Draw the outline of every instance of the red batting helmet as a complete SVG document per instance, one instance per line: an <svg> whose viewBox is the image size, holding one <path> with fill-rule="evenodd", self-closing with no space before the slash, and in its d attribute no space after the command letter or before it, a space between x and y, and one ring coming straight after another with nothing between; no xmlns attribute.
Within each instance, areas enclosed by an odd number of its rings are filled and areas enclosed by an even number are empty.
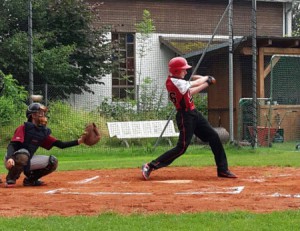
<svg viewBox="0 0 300 231"><path fill-rule="evenodd" d="M176 74L178 71L188 69L192 67L193 66L188 65L187 60L185 58L181 57L174 57L176 58L172 58L169 62L169 70L172 74Z"/></svg>

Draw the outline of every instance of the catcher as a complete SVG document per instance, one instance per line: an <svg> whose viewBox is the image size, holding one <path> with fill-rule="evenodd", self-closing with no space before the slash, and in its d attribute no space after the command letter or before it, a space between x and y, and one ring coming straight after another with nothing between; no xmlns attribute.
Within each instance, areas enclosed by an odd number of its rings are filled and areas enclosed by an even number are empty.
<svg viewBox="0 0 300 231"><path fill-rule="evenodd" d="M45 184L40 178L51 173L51 172L55 171L58 165L58 161L56 157L52 155L49 156L45 155L35 155L35 153L39 147L49 150L54 146L62 149L79 145L83 143L90 146L95 144L99 141L101 137L97 128L94 123L87 125L84 134L79 139L71 141L64 142L55 138L56 137L51 136L51 131L47 126L47 119L46 115L48 108L39 103L31 103L26 112L27 122L17 127L11 140L8 146L4 161L5 166L8 171L5 187L13 187L16 185L16 181L20 176L23 171L25 177L23 181L23 186L41 186Z"/></svg>

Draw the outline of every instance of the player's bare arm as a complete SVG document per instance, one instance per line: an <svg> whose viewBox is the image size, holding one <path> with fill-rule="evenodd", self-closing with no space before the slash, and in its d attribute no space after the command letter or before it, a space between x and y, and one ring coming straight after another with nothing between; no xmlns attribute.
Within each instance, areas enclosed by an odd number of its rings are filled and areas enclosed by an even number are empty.
<svg viewBox="0 0 300 231"><path fill-rule="evenodd" d="M198 75L193 75L191 78L192 81L195 80L203 78L207 77L206 76Z"/></svg>
<svg viewBox="0 0 300 231"><path fill-rule="evenodd" d="M190 90L190 94L193 95L198 93L207 88L209 86L208 82L207 84L208 76L204 76L196 75L196 80L194 80L190 81L190 86L191 84Z"/></svg>
<svg viewBox="0 0 300 231"><path fill-rule="evenodd" d="M190 82L191 87L196 87L203 84L207 82L208 78L208 76L203 76L195 75L197 76L193 76L191 81Z"/></svg>

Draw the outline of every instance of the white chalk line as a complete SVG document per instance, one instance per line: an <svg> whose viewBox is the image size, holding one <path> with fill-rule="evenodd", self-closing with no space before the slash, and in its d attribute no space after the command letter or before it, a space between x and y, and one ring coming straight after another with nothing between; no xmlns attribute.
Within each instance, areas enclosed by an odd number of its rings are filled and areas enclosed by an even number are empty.
<svg viewBox="0 0 300 231"><path fill-rule="evenodd" d="M89 195L93 196L110 195L132 195L141 196L145 195L150 196L148 195L153 195L153 193L143 192L88 192L83 192L85 193L79 192L68 192L63 190L68 190L63 188L57 188L59 189L50 190L43 193L45 194L60 195L58 194L73 195ZM194 195L215 194L239 194L243 191L245 187L243 186L236 186L238 187L233 187L223 188L223 189L228 191L207 191L187 192L183 192L173 193L176 195ZM269 194L270 195L263 194L263 196L281 198L300 198L300 194L283 194L276 192L277 193Z"/></svg>
<svg viewBox="0 0 300 231"><path fill-rule="evenodd" d="M193 180L165 180L161 181L152 181L154 182L161 183L176 184L184 184L193 182Z"/></svg>
<svg viewBox="0 0 300 231"><path fill-rule="evenodd" d="M84 192L85 193L79 192L63 192L60 194L65 194L82 195L90 195L94 196L101 195L135 195L133 196L142 195L152 195L152 193L148 193L142 192L141 193L135 192L92 192L88 193Z"/></svg>
<svg viewBox="0 0 300 231"><path fill-rule="evenodd" d="M253 178L249 179L245 179L250 182L254 182L261 183L267 181L263 178Z"/></svg>
<svg viewBox="0 0 300 231"><path fill-rule="evenodd" d="M279 197L288 198L300 198L300 194L283 194L276 192L276 193L269 195L266 196L272 197L276 197L281 198Z"/></svg>
<svg viewBox="0 0 300 231"><path fill-rule="evenodd" d="M61 191L65 189L64 188L60 188L58 189L50 190L46 192L43 193L45 194L56 194Z"/></svg>
<svg viewBox="0 0 300 231"><path fill-rule="evenodd" d="M85 179L78 181L70 182L68 183L77 184L83 184L88 183L95 180L99 178L99 176L95 176L95 177Z"/></svg>
<svg viewBox="0 0 300 231"><path fill-rule="evenodd" d="M50 194L54 195L56 194L89 195L95 195L93 196L102 195L153 195L153 193L143 192L69 192L64 188L59 188L44 192L44 194ZM192 195L215 194L240 194L244 190L245 186L237 186L235 187L230 187L220 188L218 192L218 190L204 191L182 192L177 192L173 195ZM157 183L178 184L185 184L193 182L193 180L164 180L162 181L152 181ZM300 194L281 194L277 192L269 195L264 194L265 196L272 197L295 198L300 198ZM93 177L84 179L79 181L68 182L74 184L85 184L93 181L99 178L99 176L95 176ZM264 182L266 178L271 178L269 177L265 177L257 178L251 177L245 180L256 182ZM274 177L286 177L292 174L281 174Z"/></svg>
<svg viewBox="0 0 300 231"><path fill-rule="evenodd" d="M95 192L72 192L64 191L67 189L61 188L57 189L51 190L43 193L46 194L53 194L51 195L59 194L63 194L82 195L130 195L153 195L153 193L143 192ZM187 192L179 192L173 194L175 195L193 195L212 194L238 194L242 192L245 187L246 186L236 186L238 187L233 187L221 188L225 191L207 191Z"/></svg>
<svg viewBox="0 0 300 231"><path fill-rule="evenodd" d="M174 193L177 195L195 195L212 194L238 194L242 192L244 190L245 186L238 186L236 187L229 187L221 188L225 191L202 191L188 192L184 192Z"/></svg>
<svg viewBox="0 0 300 231"><path fill-rule="evenodd" d="M58 188L60 189L51 190L43 193L46 194L53 194L51 195L58 194L63 194L80 195L152 195L152 193L138 192L70 192L64 191L62 191L67 189L62 188Z"/></svg>
<svg viewBox="0 0 300 231"><path fill-rule="evenodd" d="M263 177L264 176L258 177L251 177L247 179L244 179L250 182L254 182L261 183L266 181L271 178L283 178L293 176L291 177L296 177L300 176L299 174L280 174L276 175L272 175Z"/></svg>

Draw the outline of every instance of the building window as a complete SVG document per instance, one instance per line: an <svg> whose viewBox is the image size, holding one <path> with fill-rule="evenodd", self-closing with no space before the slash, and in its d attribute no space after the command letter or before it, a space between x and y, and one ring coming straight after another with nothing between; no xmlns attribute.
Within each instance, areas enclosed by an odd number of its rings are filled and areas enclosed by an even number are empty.
<svg viewBox="0 0 300 231"><path fill-rule="evenodd" d="M116 55L115 59L116 67L112 74L112 95L113 101L117 101L121 99L135 99L135 69L134 50L134 46L135 38L133 33L112 33L112 44L118 44L116 47Z"/></svg>

